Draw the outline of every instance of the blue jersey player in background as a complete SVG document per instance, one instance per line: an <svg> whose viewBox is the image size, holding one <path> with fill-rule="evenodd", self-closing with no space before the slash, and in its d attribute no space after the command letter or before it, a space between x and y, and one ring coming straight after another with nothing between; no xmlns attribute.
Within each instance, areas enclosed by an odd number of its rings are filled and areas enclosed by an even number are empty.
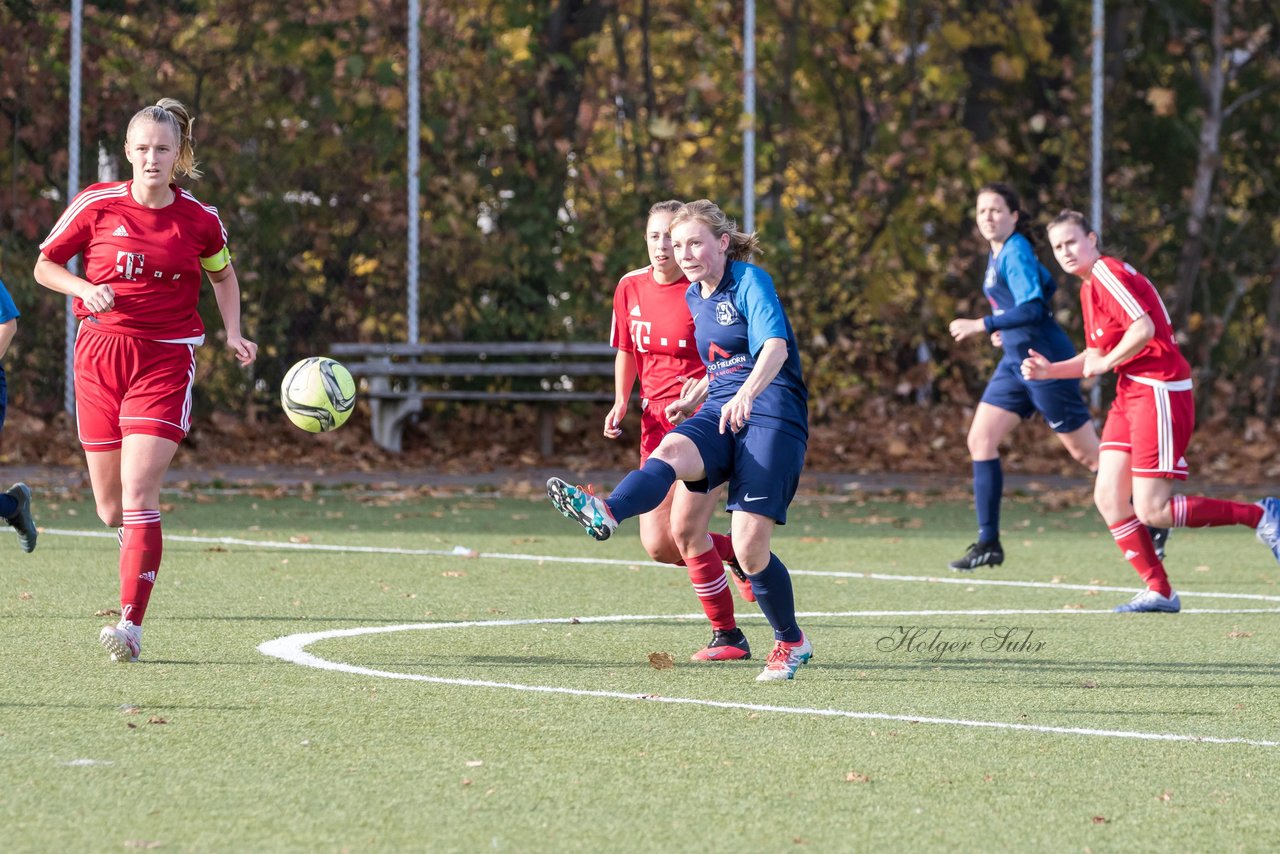
<svg viewBox="0 0 1280 854"><path fill-rule="evenodd" d="M775 645L757 681L788 680L812 656L812 646L797 623L791 579L786 567L770 550L774 525L783 524L804 464L808 433L807 390L802 377L797 342L768 273L747 261L758 248L756 235L737 231L736 224L709 200L686 203L670 221L674 256L691 283L685 296L694 320L697 349L707 367L707 377L687 383L681 398L667 408L668 418L676 425L641 468L628 474L606 500L556 477L548 480L548 493L555 507L601 541L609 537L621 521L656 508L676 480L699 493L728 482L728 508L732 513L732 539L738 562L749 578L757 602L774 631Z"/></svg>
<svg viewBox="0 0 1280 854"><path fill-rule="evenodd" d="M20 548L28 553L34 550L37 539L37 530L31 512L31 492L27 484L19 482L0 493L0 517L17 531ZM19 312L3 282L0 280L0 361L4 358L16 333ZM7 410L7 380L2 364L0 364L0 430L2 430Z"/></svg>
<svg viewBox="0 0 1280 854"><path fill-rule="evenodd" d="M982 290L993 310L991 315L974 319L956 318L948 327L956 342L985 332L1004 352L988 383L972 420L967 439L973 467L973 483L978 529L977 539L962 557L948 564L953 570L970 571L979 566L1001 564L1005 556L998 537L1003 478L998 446L1021 421L1039 413L1074 458L1093 473L1099 468L1099 440L1077 380L1024 380L1020 366L1030 350L1059 353L1050 360L1071 359L1077 351L1053 316L1050 302L1057 286L1051 274L1037 258L1028 235L1030 230L1016 192L1004 183L990 183L979 189L976 207L977 227L991 247ZM1152 533L1161 552L1168 531Z"/></svg>

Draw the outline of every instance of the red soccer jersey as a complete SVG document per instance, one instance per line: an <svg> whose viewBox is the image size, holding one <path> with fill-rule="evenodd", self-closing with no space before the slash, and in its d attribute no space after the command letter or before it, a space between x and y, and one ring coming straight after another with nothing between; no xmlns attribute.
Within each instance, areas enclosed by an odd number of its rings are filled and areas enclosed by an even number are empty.
<svg viewBox="0 0 1280 854"><path fill-rule="evenodd" d="M116 296L114 309L93 317L97 330L155 340L181 340L200 337L205 331L197 310L203 268L215 273L228 263L226 232L215 209L202 204L189 193L173 185L175 202L157 210L140 205L130 196L130 182L93 184L75 197L40 247L44 255L56 263L65 264L78 253L84 253L84 278L95 285L110 284ZM79 298L73 300L74 315L82 320L90 315Z"/></svg>
<svg viewBox="0 0 1280 854"><path fill-rule="evenodd" d="M652 266L648 266L622 276L615 291L610 344L620 350L632 353L636 362L642 398L663 401L679 397L685 379L703 377L706 368L697 352L693 322L684 296L690 282L684 276L669 285L654 282Z"/></svg>
<svg viewBox="0 0 1280 854"><path fill-rule="evenodd" d="M1169 315L1154 284L1125 261L1103 255L1098 259L1083 282L1080 292L1087 346L1107 353L1117 345L1130 325L1145 314L1149 314L1155 326L1155 334L1142 349L1116 368L1118 373L1165 382L1189 379L1191 372L1174 339Z"/></svg>

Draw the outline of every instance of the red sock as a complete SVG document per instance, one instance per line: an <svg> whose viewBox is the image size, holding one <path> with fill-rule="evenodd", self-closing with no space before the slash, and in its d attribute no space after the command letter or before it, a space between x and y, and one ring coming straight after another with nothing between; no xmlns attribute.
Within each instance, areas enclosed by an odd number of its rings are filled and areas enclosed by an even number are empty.
<svg viewBox="0 0 1280 854"><path fill-rule="evenodd" d="M689 578L700 600L702 607L715 630L733 630L736 626L732 596L729 591L727 578L719 553L713 548L695 557L686 559Z"/></svg>
<svg viewBox="0 0 1280 854"><path fill-rule="evenodd" d="M1162 564L1157 556L1147 527L1138 520L1135 515L1109 528L1125 557L1147 584L1148 588L1165 597L1171 596L1171 587Z"/></svg>
<svg viewBox="0 0 1280 854"><path fill-rule="evenodd" d="M1259 505L1195 496L1174 495L1171 500L1171 509L1174 527L1212 527L1232 525L1243 525L1256 530L1264 513Z"/></svg>
<svg viewBox="0 0 1280 854"><path fill-rule="evenodd" d="M123 510L122 542L119 560L122 619L141 626L162 558L162 534L159 510Z"/></svg>
<svg viewBox="0 0 1280 854"><path fill-rule="evenodd" d="M709 535L712 541L714 547L722 562L728 562L736 559L736 557L730 536L725 534L711 533Z"/></svg>

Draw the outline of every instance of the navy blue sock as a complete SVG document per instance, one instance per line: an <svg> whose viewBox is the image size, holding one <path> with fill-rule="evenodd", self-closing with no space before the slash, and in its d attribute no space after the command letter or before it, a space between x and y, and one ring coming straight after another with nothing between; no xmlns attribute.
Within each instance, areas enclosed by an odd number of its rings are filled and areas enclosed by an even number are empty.
<svg viewBox="0 0 1280 854"><path fill-rule="evenodd" d="M1000 509L1003 487L1003 475L999 457L989 460L973 461L973 486L978 526L978 540L982 543L989 543L998 540L1000 528Z"/></svg>
<svg viewBox="0 0 1280 854"><path fill-rule="evenodd" d="M799 642L803 636L796 620L793 591L790 577L786 567L777 556L771 553L769 563L761 573L748 576L759 607L774 630L775 639L791 643Z"/></svg>
<svg viewBox="0 0 1280 854"><path fill-rule="evenodd" d="M8 518L16 514L18 510L18 503L16 499L4 492L0 492L0 518Z"/></svg>
<svg viewBox="0 0 1280 854"><path fill-rule="evenodd" d="M649 512L661 504L676 479L675 470L666 462L650 457L641 468L626 475L605 501L616 521L620 521Z"/></svg>

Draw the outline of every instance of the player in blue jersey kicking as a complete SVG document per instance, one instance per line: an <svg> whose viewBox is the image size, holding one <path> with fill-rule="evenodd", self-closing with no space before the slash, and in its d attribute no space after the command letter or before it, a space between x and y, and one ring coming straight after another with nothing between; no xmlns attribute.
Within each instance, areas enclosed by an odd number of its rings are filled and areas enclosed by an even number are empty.
<svg viewBox="0 0 1280 854"><path fill-rule="evenodd" d="M707 367L707 377L686 384L679 399L667 406L667 416L675 425L640 469L630 472L606 500L555 477L547 482L552 504L599 540L607 540L621 521L657 508L676 480L701 493L728 482L728 510L732 512L732 541L740 566L747 574L759 606L774 630L775 645L757 681L788 680L812 655L812 646L797 623L791 580L785 565L769 550L775 524L783 524L804 463L808 436L807 399L796 339L768 273L747 261L758 248L757 235L742 233L713 202L702 200L681 206L670 222L673 250L680 267L691 282L685 297L694 321L697 350Z"/></svg>
<svg viewBox="0 0 1280 854"><path fill-rule="evenodd" d="M1073 344L1053 317L1050 303L1057 286L1051 274L1036 257L1030 238L1030 225L1021 209L1018 194L1005 183L990 183L979 189L976 207L977 227L991 248L982 289L992 308L991 315L974 319L958 318L950 321L949 332L957 342L985 333L1004 351L975 412L967 439L973 467L973 486L978 527L977 539L960 558L949 563L951 570L970 571L980 566L1002 564L1005 556L999 538L1003 477L998 446L1019 423L1039 412L1074 459L1094 473L1099 469L1099 439L1076 379L1030 381L1023 378L1021 365L1030 350L1055 353L1048 361L1068 360L1076 354ZM1150 531L1162 557L1168 533L1167 528Z"/></svg>

